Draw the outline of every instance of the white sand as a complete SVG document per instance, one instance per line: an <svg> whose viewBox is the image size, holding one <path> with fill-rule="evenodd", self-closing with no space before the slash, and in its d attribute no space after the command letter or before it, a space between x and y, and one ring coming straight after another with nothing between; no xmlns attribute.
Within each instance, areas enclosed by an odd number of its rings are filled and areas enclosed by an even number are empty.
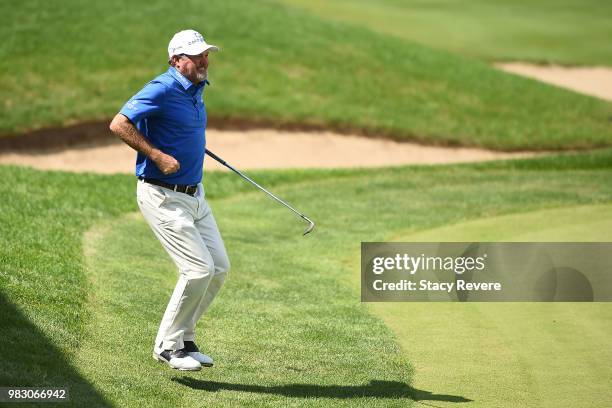
<svg viewBox="0 0 612 408"><path fill-rule="evenodd" d="M528 156L528 153L502 153L473 148L455 148L435 147L355 136L339 135L328 132L286 132L274 130L222 131L212 129L207 131L207 145L209 149L238 169L366 167L374 167L407 164L434 164L503 159ZM135 159L135 152L121 142L111 144L83 146L54 152L0 153L0 163L25 165L40 169L68 170L77 172L120 173L133 173ZM226 169L207 156L205 163L206 170L215 170Z"/></svg>
<svg viewBox="0 0 612 408"><path fill-rule="evenodd" d="M505 71L528 77L561 87L607 100L612 101L612 68L604 67L573 67L551 66L541 66L523 63L506 63L495 65Z"/></svg>

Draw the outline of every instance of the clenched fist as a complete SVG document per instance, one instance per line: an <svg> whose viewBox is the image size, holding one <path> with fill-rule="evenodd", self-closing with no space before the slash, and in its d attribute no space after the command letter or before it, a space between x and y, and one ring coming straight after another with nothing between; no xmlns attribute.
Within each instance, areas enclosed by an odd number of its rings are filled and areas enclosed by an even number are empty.
<svg viewBox="0 0 612 408"><path fill-rule="evenodd" d="M161 172L165 175L176 173L180 168L180 164L175 158L160 151L155 151L157 152L151 154L151 158L155 163Z"/></svg>

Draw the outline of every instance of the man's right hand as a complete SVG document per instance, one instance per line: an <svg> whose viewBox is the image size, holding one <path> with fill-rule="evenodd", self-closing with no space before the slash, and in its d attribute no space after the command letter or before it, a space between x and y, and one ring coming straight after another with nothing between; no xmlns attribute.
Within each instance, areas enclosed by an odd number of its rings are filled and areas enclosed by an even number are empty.
<svg viewBox="0 0 612 408"><path fill-rule="evenodd" d="M176 173L180 169L180 165L178 161L173 157L158 150L156 150L150 154L150 157L155 163L161 172L165 175Z"/></svg>
<svg viewBox="0 0 612 408"><path fill-rule="evenodd" d="M179 162L173 157L164 153L153 146L148 141L137 129L133 124L125 115L118 113L113 119L110 125L110 130L124 141L128 145L139 152L150 158L162 172L165 175L176 173L180 168Z"/></svg>

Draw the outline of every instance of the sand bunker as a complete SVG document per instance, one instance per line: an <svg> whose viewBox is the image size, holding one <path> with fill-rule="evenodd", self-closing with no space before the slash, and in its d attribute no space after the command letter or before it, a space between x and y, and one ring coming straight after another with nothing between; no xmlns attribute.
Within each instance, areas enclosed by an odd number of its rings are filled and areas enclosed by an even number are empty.
<svg viewBox="0 0 612 408"><path fill-rule="evenodd" d="M602 67L574 67L550 66L542 66L523 63L504 63L495 65L505 71L539 80L551 84L570 89L577 92L612 101L612 68Z"/></svg>
<svg viewBox="0 0 612 408"><path fill-rule="evenodd" d="M208 148L236 167L243 169L303 168L374 167L407 164L429 164L452 163L513 158L529 156L529 153L509 153L495 152L474 148L456 148L432 147L357 136L341 135L328 132L293 132L273 130L225 131L210 129L207 133ZM135 152L121 142L94 144L55 151L0 153L0 163L25 165L41 169L105 173L133 173L135 158ZM208 157L205 163L206 170L223 170L226 169Z"/></svg>
<svg viewBox="0 0 612 408"><path fill-rule="evenodd" d="M296 132L260 129L244 131L234 131L209 129L207 135L209 148L236 167L242 169L303 168L372 167L411 164L436 164L505 159L530 156L530 153L502 153L473 148L430 147L411 143L401 143L387 140L336 134L328 132ZM0 152L0 164L17 164L43 169L106 173L133 173L135 153L121 142L111 140L60 150L44 150L24 152ZM522 63L496 64L500 69L612 101L612 68L590 67L571 68L556 66L539 66ZM206 170L225 170L209 157L206 162Z"/></svg>

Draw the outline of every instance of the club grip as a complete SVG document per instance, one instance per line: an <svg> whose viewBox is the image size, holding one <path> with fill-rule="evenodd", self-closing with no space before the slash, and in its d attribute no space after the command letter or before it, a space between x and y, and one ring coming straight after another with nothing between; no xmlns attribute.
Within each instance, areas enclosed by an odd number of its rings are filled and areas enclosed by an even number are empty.
<svg viewBox="0 0 612 408"><path fill-rule="evenodd" d="M222 159L212 152L210 150L206 149L205 152L207 154L215 160L222 164L223 165L227 166L227 163Z"/></svg>

